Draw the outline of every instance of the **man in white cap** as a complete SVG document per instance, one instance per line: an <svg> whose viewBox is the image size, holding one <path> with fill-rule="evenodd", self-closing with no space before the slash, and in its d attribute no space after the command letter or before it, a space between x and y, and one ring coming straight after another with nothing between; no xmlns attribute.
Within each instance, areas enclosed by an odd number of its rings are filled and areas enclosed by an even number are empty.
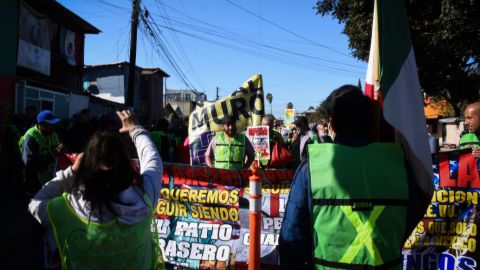
<svg viewBox="0 0 480 270"><path fill-rule="evenodd" d="M26 183L27 191L28 195L33 196L41 187L44 184L53 178L55 172L56 156L63 146L59 141L57 134L55 132L55 125L60 121L50 110L43 110L37 116L37 124L29 129L27 131L19 140L19 145L23 162L25 166L25 170L24 179Z"/></svg>

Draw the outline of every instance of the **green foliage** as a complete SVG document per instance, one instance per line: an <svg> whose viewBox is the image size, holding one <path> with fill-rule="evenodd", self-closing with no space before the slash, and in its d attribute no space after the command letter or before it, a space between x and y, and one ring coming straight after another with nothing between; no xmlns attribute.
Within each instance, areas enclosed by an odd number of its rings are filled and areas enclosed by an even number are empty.
<svg viewBox="0 0 480 270"><path fill-rule="evenodd" d="M460 115L464 106L470 102L477 101L480 97L480 1L476 0L409 0L405 1L417 64L420 82L423 89L428 96L446 99L452 106L456 115ZM349 39L349 45L353 52L353 56L364 61L368 61L374 0L318 0L316 7L318 14L323 16L329 14L345 25L343 32Z"/></svg>
<svg viewBox="0 0 480 270"><path fill-rule="evenodd" d="M315 113L311 114L309 114L307 118L310 123L317 123L321 120L319 119L326 119L326 100L323 100L316 108L310 107L309 108L310 111L310 108L315 109Z"/></svg>

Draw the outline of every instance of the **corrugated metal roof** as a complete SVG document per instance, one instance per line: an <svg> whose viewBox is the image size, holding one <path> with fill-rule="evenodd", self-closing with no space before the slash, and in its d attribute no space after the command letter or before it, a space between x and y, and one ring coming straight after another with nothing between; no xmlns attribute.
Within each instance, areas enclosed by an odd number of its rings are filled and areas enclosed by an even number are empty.
<svg viewBox="0 0 480 270"><path fill-rule="evenodd" d="M148 75L156 73L160 73L161 76L162 74L162 77L171 77L168 74L159 68L142 68L141 74Z"/></svg>
<svg viewBox="0 0 480 270"><path fill-rule="evenodd" d="M161 69L159 68L144 68L137 66L136 67L139 71L140 69L141 74L145 74L146 75L155 73L159 72L163 77L170 77L169 74L168 74ZM123 61L121 62L107 63L103 64L91 65L87 65L83 68L87 69L90 69L100 67L122 66L130 66L129 62Z"/></svg>

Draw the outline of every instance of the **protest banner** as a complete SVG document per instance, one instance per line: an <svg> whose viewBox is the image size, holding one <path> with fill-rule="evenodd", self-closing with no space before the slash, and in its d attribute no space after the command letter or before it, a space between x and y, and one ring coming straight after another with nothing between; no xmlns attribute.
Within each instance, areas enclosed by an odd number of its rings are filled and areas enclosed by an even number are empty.
<svg viewBox="0 0 480 270"><path fill-rule="evenodd" d="M403 246L403 269L409 270L420 269L440 269L444 270L463 269L476 269L480 256L476 245L478 241L478 227L480 220L478 201L480 188L480 181L478 165L478 160L472 154L470 150L457 151L446 153L439 153L434 156L433 165L434 176L433 181L435 188L432 200L423 219L418 224Z"/></svg>
<svg viewBox="0 0 480 270"><path fill-rule="evenodd" d="M262 76L257 74L245 81L241 87L225 98L214 102L206 102L202 105L198 105L194 111L190 114L189 121L189 132L190 148L191 164L196 165L205 165L205 160L204 155L210 141L216 131L222 131L222 120L227 115L231 116L235 122L238 131L243 131L248 126L260 125L264 111L264 101Z"/></svg>
<svg viewBox="0 0 480 270"><path fill-rule="evenodd" d="M268 161L270 158L270 151L269 130L269 126L256 126L254 127L247 127L247 136L251 143L254 149L255 155L255 159L261 161Z"/></svg>
<svg viewBox="0 0 480 270"><path fill-rule="evenodd" d="M284 122L287 124L293 124L295 116L295 109L285 109L284 112Z"/></svg>
<svg viewBox="0 0 480 270"><path fill-rule="evenodd" d="M160 192L160 198L155 208L155 213L159 242L166 260L167 265L188 269L246 269L248 261L249 233L249 194L248 179L251 172L247 170L234 170L218 169L166 163L162 179L163 187ZM262 190L261 261L263 269L274 269L279 265L278 246L279 234L294 172L289 170L262 171L263 182Z"/></svg>

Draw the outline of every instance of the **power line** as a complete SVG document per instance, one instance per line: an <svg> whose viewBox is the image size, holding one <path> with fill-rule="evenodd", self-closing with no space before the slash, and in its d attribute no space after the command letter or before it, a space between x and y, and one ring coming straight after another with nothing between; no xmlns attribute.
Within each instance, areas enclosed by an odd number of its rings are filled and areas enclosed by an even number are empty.
<svg viewBox="0 0 480 270"><path fill-rule="evenodd" d="M225 0L225 1L234 6L253 16L258 18L274 26L303 40L310 42L310 43L329 50L345 56L351 56L329 46L321 44L317 42L302 36L280 25L276 23L266 19L248 10L233 2L229 0Z"/></svg>
<svg viewBox="0 0 480 270"><path fill-rule="evenodd" d="M255 40L248 37L226 31L213 25L194 19L198 22L207 26L211 28L202 27L204 26L185 23L184 21L180 20L170 19L177 24L176 25L186 28L190 31L194 30L228 40L234 40L242 42L248 41L250 46L252 43L256 43L258 46L273 49L298 56L302 56L308 58L313 58L320 61L325 61L331 67L332 63L344 66L361 70L363 72L364 68L359 66L346 63L336 60L328 59L316 56L312 56L288 50L264 43L255 41ZM154 15L158 18L165 20L164 16ZM173 26L165 26L169 28L176 30Z"/></svg>
<svg viewBox="0 0 480 270"><path fill-rule="evenodd" d="M169 46L173 52L178 52L180 60L183 65L189 72L197 83L201 85L203 89L206 89L206 85L203 82L200 77L195 70L190 61L184 49L175 32L170 32L173 39L174 46ZM169 15L166 10L164 2L161 0L155 0L157 6L164 16L166 23L172 27L173 25ZM167 43L169 41L166 39Z"/></svg>
<svg viewBox="0 0 480 270"><path fill-rule="evenodd" d="M129 13L131 11L128 8L128 7L119 6L103 0L94 0L101 3L104 5L117 9L117 10Z"/></svg>
<svg viewBox="0 0 480 270"><path fill-rule="evenodd" d="M183 81L185 85L191 89L196 90L196 89L185 74L180 68L168 48L160 37L161 31L156 23L149 17L145 16L145 9L142 9L140 13L140 17L143 24L142 24L145 29L149 35L146 35L151 37L153 42L160 50L156 50L158 54L167 60L179 76L182 81Z"/></svg>
<svg viewBox="0 0 480 270"><path fill-rule="evenodd" d="M219 45L230 49L234 49L257 56L261 56L270 60L290 64L296 60L277 54L273 54L264 50L265 48L284 53L304 58L304 62L322 67L327 70L344 72L358 74L363 74L363 69L358 71L350 70L333 66L332 63L345 64L340 62L316 57L314 57L280 48L271 45L259 43L244 37L229 37L228 35L222 34L212 30L199 27L194 27L190 25L189 30L195 30L196 34L170 27L165 25L159 24L160 27L194 38ZM228 42L232 42L234 44L230 44L200 36L199 33L203 33ZM248 39L248 47L245 48L241 47L237 41L244 41ZM327 66L313 61L315 60L321 60L326 61L329 65ZM249 48L251 47L255 47L259 49L259 51L255 51ZM296 62L296 65L305 66L305 63L300 63ZM361 69L355 66L352 67Z"/></svg>
<svg viewBox="0 0 480 270"><path fill-rule="evenodd" d="M186 14L164 3L165 7L166 7L189 19L197 22L201 24L206 25L215 29L220 29L218 30L224 31L231 34L233 34L224 29L206 22L204 22ZM331 49L336 50L333 48L308 39L302 37L301 40L302 40L306 42L305 44L307 44L315 46L325 46L330 48ZM351 56L340 51L337 51L341 54L348 57L352 57ZM298 43L297 41L290 40L288 41ZM358 66L354 66L359 68L361 67ZM182 21L183 23L183 20L179 20ZM364 69L362 66L361 68Z"/></svg>

